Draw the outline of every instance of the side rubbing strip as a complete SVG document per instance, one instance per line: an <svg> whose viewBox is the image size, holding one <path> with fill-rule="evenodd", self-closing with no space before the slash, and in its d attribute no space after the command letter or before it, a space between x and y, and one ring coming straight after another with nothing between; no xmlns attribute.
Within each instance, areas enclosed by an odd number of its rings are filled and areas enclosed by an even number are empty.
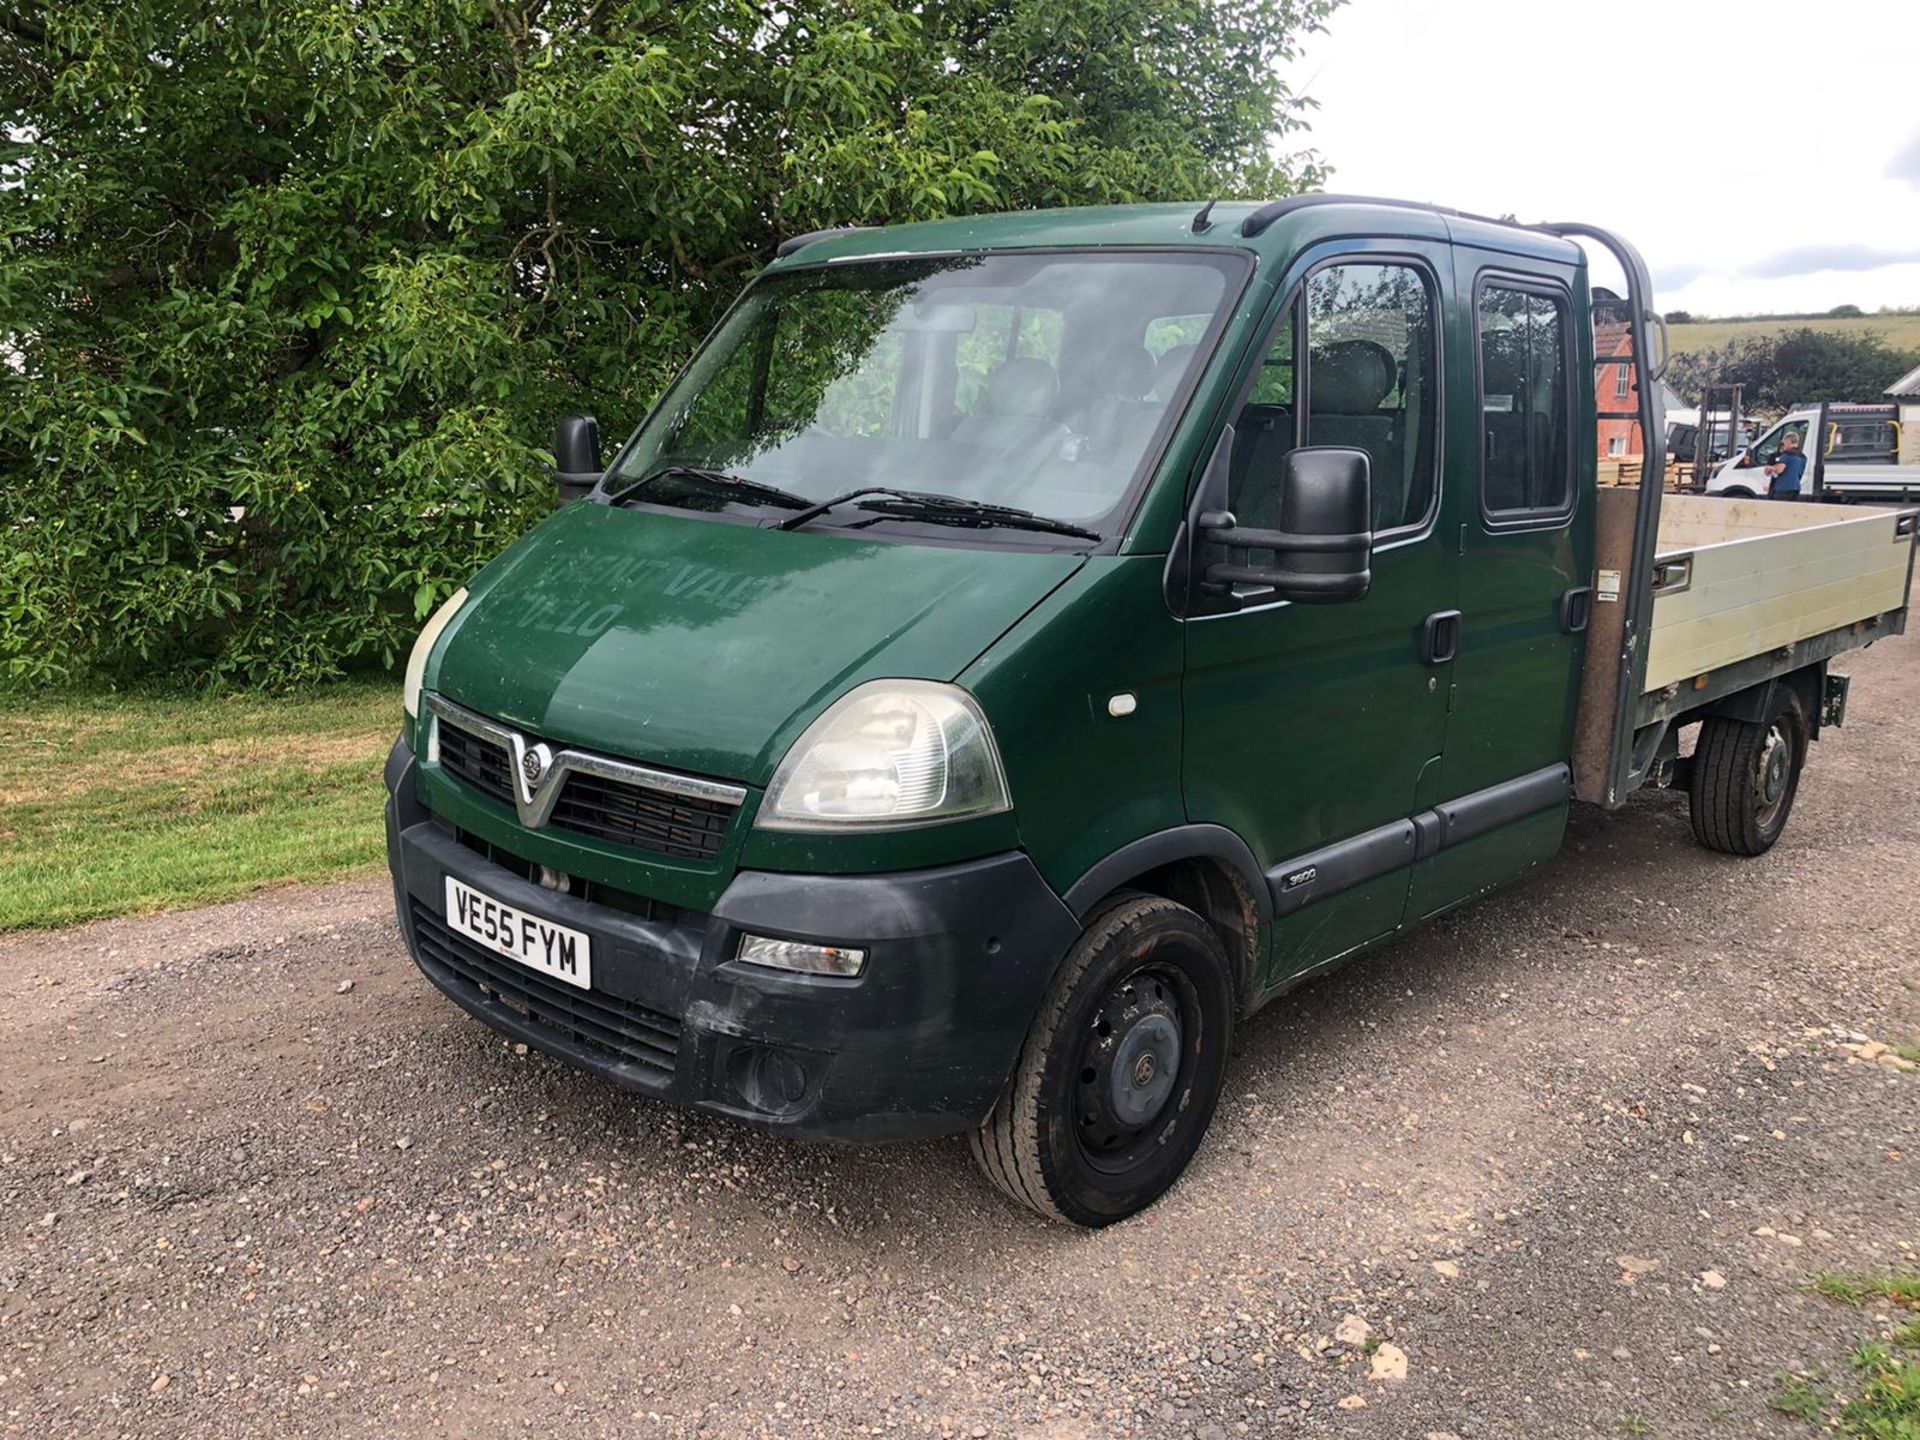
<svg viewBox="0 0 1920 1440"><path fill-rule="evenodd" d="M1313 903L1429 858L1442 850L1510 823L1564 804L1571 798L1571 777L1568 765L1559 764L1488 788L1299 857L1265 872L1276 918L1285 916Z"/></svg>
<svg viewBox="0 0 1920 1440"><path fill-rule="evenodd" d="M1398 821L1324 848L1267 872L1276 917L1290 914L1310 903L1410 866L1415 858L1415 831L1412 821Z"/></svg>
<svg viewBox="0 0 1920 1440"><path fill-rule="evenodd" d="M1566 803L1571 795L1570 768L1563 763L1484 789L1436 807L1440 823L1440 844L1442 848L1467 840L1508 823Z"/></svg>

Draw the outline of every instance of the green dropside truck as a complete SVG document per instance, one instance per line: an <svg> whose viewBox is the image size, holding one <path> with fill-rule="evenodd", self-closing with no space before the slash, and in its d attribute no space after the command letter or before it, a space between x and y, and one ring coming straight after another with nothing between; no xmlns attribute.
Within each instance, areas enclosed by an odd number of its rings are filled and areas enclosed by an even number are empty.
<svg viewBox="0 0 1920 1440"><path fill-rule="evenodd" d="M1194 1157L1221 1093L1235 1027L1291 986L1553 857L1576 798L1616 807L1643 783L1688 785L1698 839L1735 855L1768 850L1786 822L1811 742L1845 705L1832 655L1904 629L1916 515L1660 495L1654 310L1645 266L1627 243L1586 225L1518 226L1415 204L1313 195L1265 204L1070 210L804 235L784 246L608 466L586 416L561 422L556 460L565 505L476 575L427 624L407 668L404 729L388 763L388 843L401 931L426 978L491 1027L642 1094L801 1138L876 1142L964 1131L993 1183L1044 1215L1101 1226L1151 1204ZM1596 423L1629 412L1652 449L1639 491L1596 486ZM1625 293L1590 288L1586 247L1613 255ZM1595 358L1596 314L1632 333L1626 356Z"/></svg>

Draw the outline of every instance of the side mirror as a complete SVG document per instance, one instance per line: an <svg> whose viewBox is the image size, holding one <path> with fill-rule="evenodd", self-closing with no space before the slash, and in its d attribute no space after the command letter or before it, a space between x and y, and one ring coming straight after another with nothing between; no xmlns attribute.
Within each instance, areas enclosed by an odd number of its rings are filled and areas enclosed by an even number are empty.
<svg viewBox="0 0 1920 1440"><path fill-rule="evenodd" d="M1740 456L1736 468L1741 469L1755 468L1757 462L1751 450L1743 450Z"/></svg>
<svg viewBox="0 0 1920 1440"><path fill-rule="evenodd" d="M554 444L555 468L559 504L564 505L587 494L599 480L603 472L599 431L596 418L587 414L563 417L557 425Z"/></svg>
<svg viewBox="0 0 1920 1440"><path fill-rule="evenodd" d="M1327 603L1361 598L1369 591L1372 548L1370 458L1364 450L1342 447L1305 447L1286 454L1279 482L1278 529L1243 527L1230 511L1204 511L1198 518L1198 530L1208 543L1228 548L1228 560L1207 565L1203 575L1208 586L1225 589L1241 583L1271 587L1280 598L1296 602ZM1251 564L1249 551L1271 551L1270 563Z"/></svg>

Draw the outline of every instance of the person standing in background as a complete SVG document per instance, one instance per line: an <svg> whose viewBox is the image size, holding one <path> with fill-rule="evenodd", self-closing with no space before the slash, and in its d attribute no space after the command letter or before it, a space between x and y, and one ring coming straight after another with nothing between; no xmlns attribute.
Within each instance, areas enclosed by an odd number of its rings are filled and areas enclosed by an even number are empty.
<svg viewBox="0 0 1920 1440"><path fill-rule="evenodd" d="M1765 468L1770 480L1768 498L1782 500L1799 500L1802 480L1806 464L1806 458L1801 449L1801 436L1795 432L1790 432L1782 438L1776 461Z"/></svg>

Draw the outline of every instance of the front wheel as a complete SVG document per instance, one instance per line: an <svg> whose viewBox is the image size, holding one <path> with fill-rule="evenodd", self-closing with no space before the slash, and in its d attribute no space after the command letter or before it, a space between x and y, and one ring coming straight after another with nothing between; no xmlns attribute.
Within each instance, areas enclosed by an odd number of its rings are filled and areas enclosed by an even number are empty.
<svg viewBox="0 0 1920 1440"><path fill-rule="evenodd" d="M1806 755L1808 729L1797 698L1788 695L1765 723L1758 724L1715 716L1705 718L1693 761L1690 808L1695 837L1704 847L1728 854L1754 857L1770 850L1784 829L1795 798Z"/></svg>
<svg viewBox="0 0 1920 1440"><path fill-rule="evenodd" d="M990 1180L1013 1199L1044 1215L1089 1227L1105 1226L1140 1211L1175 1184L1201 1142L1222 1090L1234 1009L1228 959L1215 932L1193 910L1159 897L1129 893L1097 913L1062 965L1025 1042L1010 1086L971 1141L975 1159Z"/></svg>

